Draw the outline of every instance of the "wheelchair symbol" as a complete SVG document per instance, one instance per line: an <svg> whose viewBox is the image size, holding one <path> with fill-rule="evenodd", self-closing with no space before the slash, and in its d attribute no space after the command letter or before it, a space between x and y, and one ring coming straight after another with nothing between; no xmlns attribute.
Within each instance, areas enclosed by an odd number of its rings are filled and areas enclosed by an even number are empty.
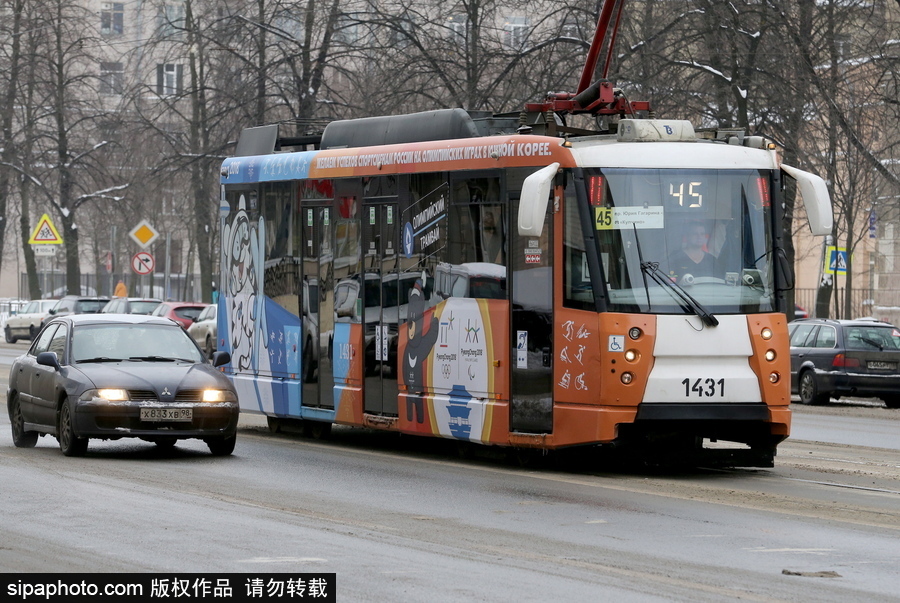
<svg viewBox="0 0 900 603"><path fill-rule="evenodd" d="M615 352L620 352L624 350L624 336L620 335L611 335L609 338L608 351Z"/></svg>

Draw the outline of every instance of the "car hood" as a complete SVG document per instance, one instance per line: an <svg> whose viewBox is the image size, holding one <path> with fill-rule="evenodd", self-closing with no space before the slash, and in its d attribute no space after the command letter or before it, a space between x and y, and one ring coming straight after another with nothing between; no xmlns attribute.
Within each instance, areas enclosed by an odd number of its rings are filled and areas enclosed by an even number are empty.
<svg viewBox="0 0 900 603"><path fill-rule="evenodd" d="M92 385L87 385L86 389L111 387L122 388L132 391L147 391L156 393L160 401L173 400L177 391L213 388L233 390L233 386L225 376L210 365L204 363L166 362L140 362L124 361L115 363L94 363L80 364L74 369L83 374Z"/></svg>

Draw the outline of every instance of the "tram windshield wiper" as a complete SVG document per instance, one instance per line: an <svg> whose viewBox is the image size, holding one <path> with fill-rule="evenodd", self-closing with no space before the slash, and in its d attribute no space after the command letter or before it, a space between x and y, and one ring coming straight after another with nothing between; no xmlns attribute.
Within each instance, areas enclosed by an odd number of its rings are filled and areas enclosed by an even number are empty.
<svg viewBox="0 0 900 603"><path fill-rule="evenodd" d="M720 323L713 314L708 311L705 307L659 269L659 262L647 262L640 263L641 271L662 287L671 289L685 306L695 313L707 326L716 326Z"/></svg>

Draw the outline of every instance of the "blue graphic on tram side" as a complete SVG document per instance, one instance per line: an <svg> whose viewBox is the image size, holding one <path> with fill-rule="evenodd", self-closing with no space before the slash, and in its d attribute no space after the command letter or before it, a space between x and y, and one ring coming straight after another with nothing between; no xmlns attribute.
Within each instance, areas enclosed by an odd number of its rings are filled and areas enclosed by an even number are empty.
<svg viewBox="0 0 900 603"><path fill-rule="evenodd" d="M414 233L412 225L409 221L404 224L402 245L404 256L408 258L412 257L414 250Z"/></svg>
<svg viewBox="0 0 900 603"><path fill-rule="evenodd" d="M447 407L450 419L449 422L449 428L452 435L457 438L469 440L471 436L471 424L469 420L471 409L468 405L469 401L473 399L472 395L466 391L464 387L459 385L454 385L450 393L449 403Z"/></svg>
<svg viewBox="0 0 900 603"><path fill-rule="evenodd" d="M309 170L313 160L320 151L304 151L306 152L289 153L247 157L239 157L229 158L224 161L220 180L221 184L238 184L258 182L307 179L309 175Z"/></svg>

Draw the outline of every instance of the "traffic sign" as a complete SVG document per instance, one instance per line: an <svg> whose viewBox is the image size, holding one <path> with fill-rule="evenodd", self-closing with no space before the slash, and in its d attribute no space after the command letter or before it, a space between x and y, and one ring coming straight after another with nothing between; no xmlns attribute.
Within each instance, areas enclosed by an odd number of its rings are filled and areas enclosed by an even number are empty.
<svg viewBox="0 0 900 603"><path fill-rule="evenodd" d="M131 264L134 272L140 275L144 275L152 273L155 266L155 262L153 257L150 253L141 251L137 253L133 256Z"/></svg>
<svg viewBox="0 0 900 603"><path fill-rule="evenodd" d="M156 240L159 236L159 234L153 226L146 220L143 220L129 232L129 236L142 248L146 248Z"/></svg>
<svg viewBox="0 0 900 603"><path fill-rule="evenodd" d="M846 247L826 246L824 273L829 274L846 274L848 262L848 253Z"/></svg>
<svg viewBox="0 0 900 603"><path fill-rule="evenodd" d="M36 245L46 244L57 245L63 242L62 238L50 219L49 215L45 213L41 217L28 242L29 244Z"/></svg>

